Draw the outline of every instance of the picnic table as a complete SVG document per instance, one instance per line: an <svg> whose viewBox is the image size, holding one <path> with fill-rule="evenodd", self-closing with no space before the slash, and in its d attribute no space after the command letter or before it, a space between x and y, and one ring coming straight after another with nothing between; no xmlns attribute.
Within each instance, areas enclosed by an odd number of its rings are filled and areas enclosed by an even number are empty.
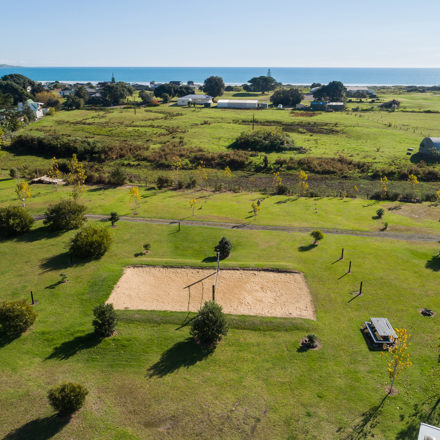
<svg viewBox="0 0 440 440"><path fill-rule="evenodd" d="M393 327L388 320L389 319L383 318L370 318L370 321L365 322L366 327L375 344L393 344L395 339L398 339Z"/></svg>

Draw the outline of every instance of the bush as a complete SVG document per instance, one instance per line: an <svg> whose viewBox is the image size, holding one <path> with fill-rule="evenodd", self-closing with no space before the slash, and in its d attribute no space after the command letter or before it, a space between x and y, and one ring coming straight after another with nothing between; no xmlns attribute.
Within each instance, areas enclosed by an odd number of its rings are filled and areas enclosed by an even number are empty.
<svg viewBox="0 0 440 440"><path fill-rule="evenodd" d="M54 231L65 231L80 228L87 220L85 216L86 207L73 200L63 200L54 205L49 205L48 209L46 210L44 224Z"/></svg>
<svg viewBox="0 0 440 440"><path fill-rule="evenodd" d="M213 301L207 301L199 311L195 318L192 320L190 334L200 345L207 347L211 347L215 345L220 341L221 337L226 335L228 332L228 324L222 311L222 307Z"/></svg>
<svg viewBox="0 0 440 440"><path fill-rule="evenodd" d="M380 219L384 216L385 212L383 208L381 208L377 210L376 213L377 218Z"/></svg>
<svg viewBox="0 0 440 440"><path fill-rule="evenodd" d="M222 237L218 244L216 245L214 249L216 253L219 253L220 259L224 259L228 257L229 256L232 249L232 245L230 241L225 237Z"/></svg>
<svg viewBox="0 0 440 440"><path fill-rule="evenodd" d="M288 195L290 191L289 190L288 186L287 186L283 184L278 184L276 188L276 191L275 191L277 195Z"/></svg>
<svg viewBox="0 0 440 440"><path fill-rule="evenodd" d="M34 322L37 316L33 309L24 299L20 301L4 302L0 304L0 324L4 333L10 336L14 336L19 335L27 330Z"/></svg>
<svg viewBox="0 0 440 440"><path fill-rule="evenodd" d="M98 258L104 255L109 248L111 243L111 237L108 230L97 226L91 225L82 228L71 241L70 252L74 255L81 258Z"/></svg>
<svg viewBox="0 0 440 440"><path fill-rule="evenodd" d="M186 188L188 189L192 189L196 187L197 183L197 181L195 177L190 177L187 182L186 184Z"/></svg>
<svg viewBox="0 0 440 440"><path fill-rule="evenodd" d="M110 184L120 186L125 184L127 180L127 175L123 169L119 166L116 166L111 172L109 178L109 182Z"/></svg>
<svg viewBox="0 0 440 440"><path fill-rule="evenodd" d="M112 304L102 304L95 307L93 311L95 318L92 323L96 334L101 337L107 337L111 336L114 332L116 327L117 321L117 316Z"/></svg>
<svg viewBox="0 0 440 440"><path fill-rule="evenodd" d="M148 253L149 252L151 248L151 244L150 243L146 243L143 245L144 253Z"/></svg>
<svg viewBox="0 0 440 440"><path fill-rule="evenodd" d="M0 236L14 236L22 234L28 232L34 222L33 217L25 209L21 207L9 206L10 207L0 208Z"/></svg>
<svg viewBox="0 0 440 440"><path fill-rule="evenodd" d="M314 230L316 231L312 231L310 235L311 235L314 240L314 241L315 246L318 242L324 238L324 234L320 231L318 230Z"/></svg>
<svg viewBox="0 0 440 440"><path fill-rule="evenodd" d="M58 414L62 416L66 416L72 414L83 406L86 397L88 393L88 391L83 385L74 383L64 383L51 389L48 394L48 399L51 405Z"/></svg>
<svg viewBox="0 0 440 440"><path fill-rule="evenodd" d="M16 178L17 174L17 173L16 169L12 168L9 171L9 175L12 179Z"/></svg>
<svg viewBox="0 0 440 440"><path fill-rule="evenodd" d="M294 148L294 142L289 135L285 133L279 128L273 129L259 129L254 131L241 133L230 147L242 150L250 150L264 152L279 152L292 149Z"/></svg>
<svg viewBox="0 0 440 440"><path fill-rule="evenodd" d="M172 186L172 181L169 177L161 175L159 176L158 177L156 183L158 189L161 189Z"/></svg>
<svg viewBox="0 0 440 440"><path fill-rule="evenodd" d="M118 212L111 212L109 219L110 223L111 221L112 226L114 226L116 222L120 219L118 214L116 213Z"/></svg>

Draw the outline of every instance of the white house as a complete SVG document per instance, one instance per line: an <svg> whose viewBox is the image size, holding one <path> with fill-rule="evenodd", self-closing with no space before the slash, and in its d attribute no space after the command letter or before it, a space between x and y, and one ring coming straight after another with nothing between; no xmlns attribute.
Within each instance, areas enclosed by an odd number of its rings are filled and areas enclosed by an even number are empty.
<svg viewBox="0 0 440 440"><path fill-rule="evenodd" d="M440 137L427 137L422 140L422 141L419 148L419 153L423 155L435 157L438 157L440 154Z"/></svg>
<svg viewBox="0 0 440 440"><path fill-rule="evenodd" d="M257 100L232 100L224 99L222 100L218 100L218 104L217 107L220 108L241 109L257 109L259 106L259 101Z"/></svg>
<svg viewBox="0 0 440 440"><path fill-rule="evenodd" d="M181 106L185 106L190 104L203 105L207 106L212 104L213 100L211 96L205 95L190 94L182 97L179 97L177 101L177 105Z"/></svg>
<svg viewBox="0 0 440 440"><path fill-rule="evenodd" d="M45 113L43 108L44 104L39 102L34 102L33 100L29 99L23 104L22 102L18 103L18 104L17 108L19 112L22 112L25 106L29 107L34 113L36 117L36 119L39 119L43 117Z"/></svg>
<svg viewBox="0 0 440 440"><path fill-rule="evenodd" d="M430 425L423 423L421 423L419 433L417 440L440 440L440 428Z"/></svg>

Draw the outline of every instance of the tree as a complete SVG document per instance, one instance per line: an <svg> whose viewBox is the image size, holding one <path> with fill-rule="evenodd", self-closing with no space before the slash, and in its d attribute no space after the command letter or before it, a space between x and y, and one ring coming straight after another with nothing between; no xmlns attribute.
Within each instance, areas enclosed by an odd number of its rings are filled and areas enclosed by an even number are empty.
<svg viewBox="0 0 440 440"><path fill-rule="evenodd" d="M120 186L125 184L127 179L127 175L121 166L117 165L119 166L114 167L111 172L109 178L109 182L114 185Z"/></svg>
<svg viewBox="0 0 440 440"><path fill-rule="evenodd" d="M71 415L82 407L85 401L88 391L82 384L70 383L65 383L50 389L48 393L48 399L50 404L57 413L61 416L69 416Z"/></svg>
<svg viewBox="0 0 440 440"><path fill-rule="evenodd" d="M63 107L67 110L81 109L84 105L84 100L73 94L70 94L66 99L63 105Z"/></svg>
<svg viewBox="0 0 440 440"><path fill-rule="evenodd" d="M170 100L171 98L169 94L165 93L164 94L163 93L161 97L162 99L162 103L165 103L163 104L170 102Z"/></svg>
<svg viewBox="0 0 440 440"><path fill-rule="evenodd" d="M417 176L413 174L410 174L408 177L408 181L412 187L412 190L415 191L416 186L419 184Z"/></svg>
<svg viewBox="0 0 440 440"><path fill-rule="evenodd" d="M47 107L53 107L58 109L60 107L61 103L60 97L57 92L49 91L42 91L44 92L39 92L36 96L36 98L37 102L41 102L42 103Z"/></svg>
<svg viewBox="0 0 440 440"><path fill-rule="evenodd" d="M23 106L22 112L21 113L26 123L34 122L36 119L36 115L34 111L25 103Z"/></svg>
<svg viewBox="0 0 440 440"><path fill-rule="evenodd" d="M324 234L320 231L318 230L314 230L316 231L312 231L310 235L311 235L314 240L313 246L314 244L315 246L319 243L317 242L321 240L324 238Z"/></svg>
<svg viewBox="0 0 440 440"><path fill-rule="evenodd" d="M225 237L222 237L218 244L215 246L214 251L219 254L219 258L222 260L228 257L229 256L232 249L232 245L230 241Z"/></svg>
<svg viewBox="0 0 440 440"><path fill-rule="evenodd" d="M17 73L15 73L6 75L1 78L2 81L9 81L15 84L25 90L30 86L31 93L35 95L35 94L43 91L44 89L40 82L36 82L25 76Z"/></svg>
<svg viewBox="0 0 440 440"><path fill-rule="evenodd" d="M261 208L260 205L259 205L255 202L254 201L251 205L251 207L253 211L254 217L256 217Z"/></svg>
<svg viewBox="0 0 440 440"><path fill-rule="evenodd" d="M95 317L92 323L94 327L95 333L100 337L108 337L114 334L117 322L117 316L112 304L100 304L93 309L93 313Z"/></svg>
<svg viewBox="0 0 440 440"><path fill-rule="evenodd" d="M72 240L69 249L72 254L80 258L99 258L103 256L109 248L111 244L111 237L108 230L94 225L84 226L80 231L79 230Z"/></svg>
<svg viewBox="0 0 440 440"><path fill-rule="evenodd" d="M0 323L2 331L9 336L18 336L27 330L34 322L37 316L37 315L29 304L24 300L20 300L18 301L4 302L0 304Z"/></svg>
<svg viewBox="0 0 440 440"><path fill-rule="evenodd" d="M307 181L308 179L308 175L302 170L301 169L298 175L298 194L299 196L303 196L305 194L309 187L309 185Z"/></svg>
<svg viewBox="0 0 440 440"><path fill-rule="evenodd" d="M133 207L134 215L138 214L137 213L137 209L140 198L139 187L137 186L133 186L129 189L129 193L130 201L133 202Z"/></svg>
<svg viewBox="0 0 440 440"><path fill-rule="evenodd" d="M409 335L406 329L395 329L396 338L391 337L393 344L388 346L386 353L390 359L387 366L388 374L391 380L390 386L388 391L388 395L392 393L395 380L403 371L406 368L410 367L413 364L410 360L410 355L408 352L408 341Z"/></svg>
<svg viewBox="0 0 440 440"><path fill-rule="evenodd" d="M139 92L139 96L142 101L143 105L150 106L155 106L159 105L158 101L157 100L154 96L152 92L149 92L142 90Z"/></svg>
<svg viewBox="0 0 440 440"><path fill-rule="evenodd" d="M78 160L76 154L73 154L71 159L69 163L69 169L68 180L69 184L73 185L73 193L72 193L74 200L77 200L80 196L84 189L84 185L87 177L84 170L83 165Z"/></svg>
<svg viewBox="0 0 440 440"><path fill-rule="evenodd" d="M380 180L382 188L383 194L383 198L386 198L388 186L388 180L386 176L382 177L381 176Z"/></svg>
<svg viewBox="0 0 440 440"><path fill-rule="evenodd" d="M27 182L21 182L17 183L15 191L19 200L23 202L22 203L23 208L27 207L26 206L26 199L27 199L31 197L30 188Z"/></svg>
<svg viewBox="0 0 440 440"><path fill-rule="evenodd" d="M63 200L53 205L49 205L45 213L44 224L48 226L53 231L66 231L79 228L87 221L85 214L87 208L83 205L79 204L74 200Z"/></svg>
<svg viewBox="0 0 440 440"><path fill-rule="evenodd" d="M318 100L328 100L334 102L344 102L346 98L346 89L341 81L333 81L325 86L321 87L313 93L314 98Z"/></svg>
<svg viewBox="0 0 440 440"><path fill-rule="evenodd" d="M211 76L204 80L203 91L210 96L215 97L223 95L225 87L225 86L224 82L222 78L218 76Z"/></svg>
<svg viewBox="0 0 440 440"><path fill-rule="evenodd" d="M114 226L115 228L115 223L119 221L120 218L117 212L111 212L110 215L109 220L111 223L113 228Z"/></svg>
<svg viewBox="0 0 440 440"><path fill-rule="evenodd" d="M175 97L177 94L178 86L174 84L168 83L163 83L165 84L161 84L154 89L154 96L164 99L164 95L168 95L168 100L171 98Z"/></svg>
<svg viewBox="0 0 440 440"><path fill-rule="evenodd" d="M304 97L302 93L298 89L294 88L279 88L274 92L270 98L271 102L276 106L280 104L286 107L294 107L302 101Z"/></svg>
<svg viewBox="0 0 440 440"><path fill-rule="evenodd" d="M221 340L222 336L226 336L228 332L228 324L225 316L222 310L222 307L213 301L206 301L194 319L192 320L190 334L194 339L198 343L203 347L212 348Z"/></svg>
<svg viewBox="0 0 440 440"><path fill-rule="evenodd" d="M87 102L88 98L89 98L89 94L85 87L81 85L82 86L77 87L74 92L74 96L75 96L83 100L84 103Z"/></svg>
<svg viewBox="0 0 440 440"><path fill-rule="evenodd" d="M56 157L53 157L51 166L48 171L47 174L48 177L55 180L56 179L60 179L62 174L59 168L58 159L57 161ZM56 188L58 191L58 185L59 184L55 183Z"/></svg>
<svg viewBox="0 0 440 440"><path fill-rule="evenodd" d="M379 208L378 210L377 208L376 214L377 218L381 219L384 216L385 212L383 208Z"/></svg>
<svg viewBox="0 0 440 440"><path fill-rule="evenodd" d="M248 150L264 152L280 152L292 149L294 148L294 141L288 134L283 132L280 128L269 128L267 129L260 129L248 132L244 132L239 135L230 147L235 149L244 150Z"/></svg>
<svg viewBox="0 0 440 440"><path fill-rule="evenodd" d="M179 97L185 96L190 94L194 94L195 91L194 88L187 85L181 85L180 87L179 85L176 91L176 95Z"/></svg>
<svg viewBox="0 0 440 440"><path fill-rule="evenodd" d="M12 99L15 106L20 102L24 102L28 100L28 99L32 99L32 96L24 89L15 83L11 81L4 80L0 80L0 92L5 95L9 95Z"/></svg>
<svg viewBox="0 0 440 440"><path fill-rule="evenodd" d="M107 83L103 88L101 93L105 103L107 105L113 106L122 104L125 99L133 94L134 90L129 84L122 82L118 82L116 83Z"/></svg>
<svg viewBox="0 0 440 440"><path fill-rule="evenodd" d="M191 199L189 203L192 210L192 214L194 217L194 211L197 204L197 200L198 199L195 198Z"/></svg>
<svg viewBox="0 0 440 440"><path fill-rule="evenodd" d="M260 92L264 94L268 91L274 90L278 84L274 78L270 76L261 76L252 78L248 81L249 85L245 90L252 92Z"/></svg>
<svg viewBox="0 0 440 440"><path fill-rule="evenodd" d="M3 109L9 108L13 106L13 98L11 95L4 93L0 91L0 108Z"/></svg>
<svg viewBox="0 0 440 440"><path fill-rule="evenodd" d="M0 236L13 236L20 235L30 230L32 225L34 221L33 217L22 207L9 206L9 207L0 208Z"/></svg>

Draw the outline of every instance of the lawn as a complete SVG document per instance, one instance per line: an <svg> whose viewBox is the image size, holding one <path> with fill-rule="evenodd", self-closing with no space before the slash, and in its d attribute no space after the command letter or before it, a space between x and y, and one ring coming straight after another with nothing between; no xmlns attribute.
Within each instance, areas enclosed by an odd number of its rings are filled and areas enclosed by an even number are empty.
<svg viewBox="0 0 440 440"><path fill-rule="evenodd" d="M73 233L49 234L38 221L33 230L21 238L3 241L0 247L1 300L28 297L31 289L38 302L35 309L39 315L32 329L13 341L1 339L0 358L3 373L0 379L0 435L8 439L40 438L125 439L163 439L217 438L230 439L255 438L359 438L360 432L379 439L411 439L419 422L430 408L431 372L438 368L436 340L438 317L424 319L417 311L419 307L440 308L437 292L439 263L434 257L437 245L344 236L327 236L314 250L307 247L311 241L309 235L277 232L224 231L213 228L185 227L177 234L175 226L167 226L120 223L112 231L114 243L109 253L98 261L69 263L66 246ZM224 233L233 242L233 252L223 266L269 267L301 270L305 273L317 311L317 321L233 317L229 334L211 356L205 356L188 339L188 327L179 328L187 314L157 312L121 312L117 336L100 342L91 335L92 307L106 300L126 265L135 264L206 266L201 260L213 253L213 246ZM369 351L359 330L361 323L371 316L386 316L394 326L407 328L411 336L410 349L414 365L397 380L398 396L386 399L378 412L373 412L383 399L387 382L386 361L379 353ZM90 391L85 407L68 423L53 417L45 398L48 387L65 380L81 381ZM322 350L304 353L298 351L300 338L311 332L317 334L323 343ZM144 257L135 257L143 242L151 242L152 253ZM353 300L353 294L363 279L364 295ZM68 284L57 284L60 272L67 273ZM335 263L343 246L346 260ZM349 260L353 262L351 275L344 276ZM417 417L413 417L415 404L419 405Z"/></svg>

